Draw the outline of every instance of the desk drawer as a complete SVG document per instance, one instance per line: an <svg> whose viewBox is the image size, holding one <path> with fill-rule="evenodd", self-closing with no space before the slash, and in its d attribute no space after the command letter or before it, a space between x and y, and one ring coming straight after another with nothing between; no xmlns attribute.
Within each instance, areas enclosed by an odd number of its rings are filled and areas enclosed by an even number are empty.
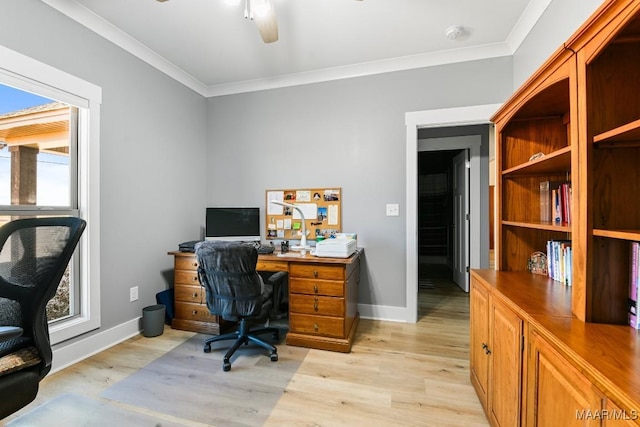
<svg viewBox="0 0 640 427"><path fill-rule="evenodd" d="M330 280L345 280L344 274L345 268L340 265L322 265L310 263L307 264L303 263L291 263L289 271L289 276L294 277Z"/></svg>
<svg viewBox="0 0 640 427"><path fill-rule="evenodd" d="M196 271L176 270L174 272L174 284L196 285L198 286L200 285L197 272Z"/></svg>
<svg viewBox="0 0 640 427"><path fill-rule="evenodd" d="M193 286L180 284L174 287L174 301L188 302L200 304L206 304L206 293L205 289L200 286Z"/></svg>
<svg viewBox="0 0 640 427"><path fill-rule="evenodd" d="M320 316L295 313L290 313L289 324L291 332L298 333L331 337L343 338L345 333L344 330L344 319L338 317Z"/></svg>
<svg viewBox="0 0 640 427"><path fill-rule="evenodd" d="M318 296L297 294L290 294L289 310L296 313L320 315L325 316L329 316L344 317L345 313L345 302L343 298L322 296Z"/></svg>
<svg viewBox="0 0 640 427"><path fill-rule="evenodd" d="M174 266L175 270L197 270L198 266L197 258L195 256L185 256L187 257L177 256L175 257Z"/></svg>
<svg viewBox="0 0 640 427"><path fill-rule="evenodd" d="M258 259L256 267L256 271L261 271L274 272L281 271L288 271L288 263L279 261L270 261L262 260Z"/></svg>
<svg viewBox="0 0 640 427"><path fill-rule="evenodd" d="M318 295L341 297L344 297L344 282L324 280L304 279L290 277L289 282L290 294L299 293L303 294Z"/></svg>
<svg viewBox="0 0 640 427"><path fill-rule="evenodd" d="M175 317L185 320L191 320L209 322L217 322L217 316L210 313L206 305L184 302L175 302Z"/></svg>

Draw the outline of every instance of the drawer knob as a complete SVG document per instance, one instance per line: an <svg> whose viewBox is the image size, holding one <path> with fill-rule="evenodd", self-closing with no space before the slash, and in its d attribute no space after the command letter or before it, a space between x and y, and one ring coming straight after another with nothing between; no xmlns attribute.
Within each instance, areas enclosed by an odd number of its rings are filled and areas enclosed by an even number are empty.
<svg viewBox="0 0 640 427"><path fill-rule="evenodd" d="M193 265L194 267L198 267L198 263L196 262L194 262Z"/></svg>
<svg viewBox="0 0 640 427"><path fill-rule="evenodd" d="M318 271L313 271L313 275L315 279L316 278L318 277Z"/></svg>
<svg viewBox="0 0 640 427"><path fill-rule="evenodd" d="M192 294L193 298L197 298L198 296L198 294L199 293L195 292Z"/></svg>
<svg viewBox="0 0 640 427"><path fill-rule="evenodd" d="M192 310L192 315L194 315L194 316L198 314L197 310Z"/></svg>
<svg viewBox="0 0 640 427"><path fill-rule="evenodd" d="M318 291L318 286L314 284L313 289L316 294Z"/></svg>
<svg viewBox="0 0 640 427"><path fill-rule="evenodd" d="M315 332L318 332L318 328L319 329L317 324L314 324L313 327Z"/></svg>
<svg viewBox="0 0 640 427"><path fill-rule="evenodd" d="M317 313L318 309L318 304L316 301L314 304L314 311L316 311Z"/></svg>
<svg viewBox="0 0 640 427"><path fill-rule="evenodd" d="M196 276L194 276L192 280L194 281L198 281L198 277Z"/></svg>

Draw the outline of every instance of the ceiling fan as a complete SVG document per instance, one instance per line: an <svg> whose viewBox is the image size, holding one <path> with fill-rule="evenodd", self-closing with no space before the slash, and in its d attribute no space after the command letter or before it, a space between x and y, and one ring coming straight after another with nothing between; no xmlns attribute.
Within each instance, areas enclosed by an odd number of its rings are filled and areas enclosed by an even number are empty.
<svg viewBox="0 0 640 427"><path fill-rule="evenodd" d="M254 21L262 38L265 43L271 43L278 40L278 28L273 0L244 0L244 18ZM238 5L242 0L224 0L228 3L234 5ZM169 0L156 0L159 2L164 2Z"/></svg>

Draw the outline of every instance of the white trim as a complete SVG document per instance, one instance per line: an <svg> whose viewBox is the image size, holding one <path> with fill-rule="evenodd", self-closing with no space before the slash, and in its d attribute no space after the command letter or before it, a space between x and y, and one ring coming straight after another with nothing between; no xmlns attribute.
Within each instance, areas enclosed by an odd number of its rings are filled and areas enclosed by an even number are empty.
<svg viewBox="0 0 640 427"><path fill-rule="evenodd" d="M490 123L490 118L493 114L503 104L489 104L483 105L413 112L405 113L406 135L406 250L406 299L405 318L408 323L417 323L417 315L418 267L417 263L418 257L417 240L418 236L417 223L417 175L418 129L424 128L458 126L482 124ZM475 259L472 254L471 262L473 267Z"/></svg>
<svg viewBox="0 0 640 427"><path fill-rule="evenodd" d="M362 304L358 304L358 311L360 315L360 318L365 319L379 320L399 322L406 322L406 318L405 309L402 307Z"/></svg>
<svg viewBox="0 0 640 427"><path fill-rule="evenodd" d="M72 343L63 347L58 347L54 346L53 353L52 369L51 373L59 371L105 350L139 334L141 330L140 325L140 316L107 330L90 336L84 339Z"/></svg>
<svg viewBox="0 0 640 427"><path fill-rule="evenodd" d="M80 216L88 223L79 245L83 262L81 266L81 283L86 284L81 302L81 311L82 315L70 321L53 324L50 330L51 342L55 344L95 329L101 326L100 297L100 187L99 183L100 175L100 107L102 99L102 91L100 87L2 46L0 46L0 81L24 90L81 107L78 119L79 127L78 133L79 199Z"/></svg>
<svg viewBox="0 0 640 427"><path fill-rule="evenodd" d="M408 56L307 72L276 76L260 79L208 86L93 12L89 9L73 0L42 0L43 2L147 63L172 78L205 97L212 97L286 87L397 71L427 67L438 65L513 55L544 12L552 0L531 0L505 42Z"/></svg>
<svg viewBox="0 0 640 427"><path fill-rule="evenodd" d="M505 43L496 44L457 49L403 57L350 65L301 73L277 76L261 79L211 86L202 95L206 97L212 97L286 87L365 76L405 70L429 67L440 65L492 58L509 56L513 54Z"/></svg>

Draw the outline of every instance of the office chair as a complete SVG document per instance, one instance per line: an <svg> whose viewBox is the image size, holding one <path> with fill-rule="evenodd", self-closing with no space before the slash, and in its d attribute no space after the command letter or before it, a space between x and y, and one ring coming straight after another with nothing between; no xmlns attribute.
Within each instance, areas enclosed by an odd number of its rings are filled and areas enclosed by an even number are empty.
<svg viewBox="0 0 640 427"><path fill-rule="evenodd" d="M37 394L40 380L48 374L51 368L52 356L46 312L46 305L54 295L86 225L84 220L71 217L16 219L0 227L0 397L0 420L32 402Z"/></svg>
<svg viewBox="0 0 640 427"><path fill-rule="evenodd" d="M256 270L258 255L256 248L250 244L221 241L206 241L196 244L195 251L199 266L198 272L201 285L205 287L207 305L211 313L220 316L227 321L240 321L236 331L207 339L204 344L204 353L210 353L212 342L234 339L235 341L223 357L223 370L228 372L231 368L230 359L240 346L252 342L270 351L270 359L273 363L278 360L277 348L257 336L262 334L271 333L274 340L278 341L280 337L280 330L271 326L250 330L250 322L269 318L273 301L273 281L264 282Z"/></svg>

